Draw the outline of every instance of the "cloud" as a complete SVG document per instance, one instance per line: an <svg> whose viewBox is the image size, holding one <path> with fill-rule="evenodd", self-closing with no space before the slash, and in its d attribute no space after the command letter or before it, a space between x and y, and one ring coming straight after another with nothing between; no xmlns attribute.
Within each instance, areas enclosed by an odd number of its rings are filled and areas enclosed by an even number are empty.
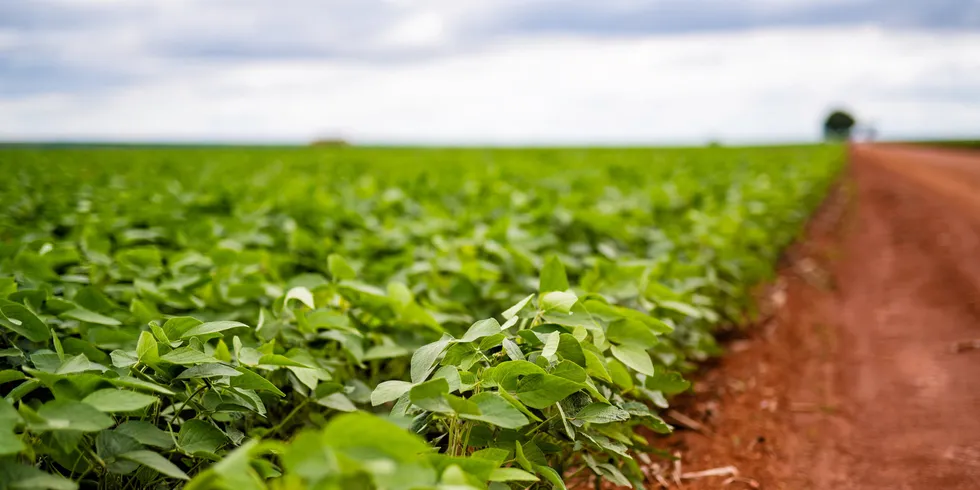
<svg viewBox="0 0 980 490"><path fill-rule="evenodd" d="M373 63L351 58L222 59L205 62L171 59L145 65L145 76L131 84L103 92L20 94L0 97L0 138L82 138L137 140L154 139L300 141L322 135L340 134L362 142L395 142L473 144L572 143L698 143L712 137L731 142L817 139L821 117L832 107L844 103L865 120L876 122L882 135L895 137L961 134L980 126L980 66L973 60L980 47L980 33L957 31L900 31L871 26L756 29L750 31L616 37L558 34L510 37L467 53L425 57L398 63ZM428 47L448 34L430 21L418 22L423 27L406 28L406 37Z"/></svg>
<svg viewBox="0 0 980 490"><path fill-rule="evenodd" d="M820 115L832 105L846 103L894 136L966 131L979 127L980 69L973 60L980 51L980 0L748 0L737 2L718 0L473 0L155 0L26 0L0 4L0 139L34 138L299 140L337 131L364 141L445 142L620 142L794 139L816 137Z"/></svg>
<svg viewBox="0 0 980 490"><path fill-rule="evenodd" d="M605 2L576 1L570 2L534 2L530 8L514 9L505 24L500 27L512 32L530 32L587 33L619 36L740 30L764 28L872 25L890 28L948 30L980 30L980 2L973 0L934 0L927 2L916 0L805 0L788 2L777 0L751 0L735 2L724 0L659 0L654 2L613 0Z"/></svg>
<svg viewBox="0 0 980 490"><path fill-rule="evenodd" d="M345 58L386 63L479 50L506 39L559 35L611 37L662 35L790 27L811 27L872 25L884 28L980 31L980 1L976 0L780 0L606 0L598 3L592 0L359 0L147 0L138 2L115 0L26 0L0 3L0 31L21 41L17 52L1 52L0 65L8 57L85 60L97 57L207 59L274 59Z"/></svg>

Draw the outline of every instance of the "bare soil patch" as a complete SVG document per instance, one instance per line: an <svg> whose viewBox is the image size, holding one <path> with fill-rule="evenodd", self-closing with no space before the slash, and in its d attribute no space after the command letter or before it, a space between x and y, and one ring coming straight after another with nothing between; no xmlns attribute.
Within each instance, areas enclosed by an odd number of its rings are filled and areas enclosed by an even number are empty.
<svg viewBox="0 0 980 490"><path fill-rule="evenodd" d="M728 354L698 375L695 393L682 399L677 411L700 430L682 429L666 440L667 446L681 456L680 467L661 461L661 476L674 488L674 477L733 465L739 478L722 475L680 480L683 488L846 489L980 489L980 347L980 281L980 153L878 145L853 147L849 170L808 228L805 239L788 251L778 279L763 295L772 306L771 314L728 343Z"/></svg>

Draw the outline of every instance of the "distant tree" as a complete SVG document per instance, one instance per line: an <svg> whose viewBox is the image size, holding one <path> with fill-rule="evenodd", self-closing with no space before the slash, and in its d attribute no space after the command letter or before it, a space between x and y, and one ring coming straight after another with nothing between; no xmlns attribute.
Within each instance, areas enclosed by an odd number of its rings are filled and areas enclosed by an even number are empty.
<svg viewBox="0 0 980 490"><path fill-rule="evenodd" d="M836 140L849 139L853 128L856 122L854 118L846 112L839 110L835 110L826 119L824 125L824 137L828 140Z"/></svg>

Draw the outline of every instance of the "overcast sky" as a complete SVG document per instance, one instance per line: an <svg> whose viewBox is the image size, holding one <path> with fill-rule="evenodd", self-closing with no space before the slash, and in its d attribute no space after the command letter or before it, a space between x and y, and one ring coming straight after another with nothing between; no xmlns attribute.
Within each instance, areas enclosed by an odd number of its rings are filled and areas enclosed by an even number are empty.
<svg viewBox="0 0 980 490"><path fill-rule="evenodd" d="M860 120L873 123L883 138L980 136L980 0L475 0L0 0L0 140L130 140L302 142L318 136L342 136L358 142L462 144L642 144L816 140L826 111L839 106L852 110Z"/></svg>

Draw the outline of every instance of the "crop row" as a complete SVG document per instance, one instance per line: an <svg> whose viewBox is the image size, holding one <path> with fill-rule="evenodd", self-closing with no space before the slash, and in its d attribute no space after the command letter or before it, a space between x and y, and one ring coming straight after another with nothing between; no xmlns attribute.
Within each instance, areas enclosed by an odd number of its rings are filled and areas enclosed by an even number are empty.
<svg viewBox="0 0 980 490"><path fill-rule="evenodd" d="M672 430L658 415L670 396L690 387L682 375L719 350L711 334L721 325L741 324L752 316L750 287L769 277L780 249L795 238L841 165L840 147L823 146L747 149L657 150L638 149L540 150L288 149L253 148L0 150L0 386L0 488L64 488L391 489L564 488L565 479L593 474L617 484L643 486L637 453L659 454L651 435Z"/></svg>

